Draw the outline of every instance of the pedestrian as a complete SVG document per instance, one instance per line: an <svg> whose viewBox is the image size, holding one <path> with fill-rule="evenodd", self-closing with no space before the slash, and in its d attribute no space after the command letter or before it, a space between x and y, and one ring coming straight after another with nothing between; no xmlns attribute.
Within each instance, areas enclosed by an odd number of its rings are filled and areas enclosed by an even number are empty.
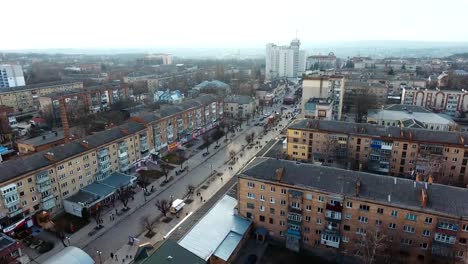
<svg viewBox="0 0 468 264"><path fill-rule="evenodd" d="M112 221L112 214L108 217L110 217L110 221Z"/></svg>
<svg viewBox="0 0 468 264"><path fill-rule="evenodd" d="M223 178L221 176L220 180L221 178L221 182L223 182Z"/></svg>
<svg viewBox="0 0 468 264"><path fill-rule="evenodd" d="M203 202L203 197L200 197L201 202Z"/></svg>
<svg viewBox="0 0 468 264"><path fill-rule="evenodd" d="M116 215L118 215L118 211L119 210L115 209Z"/></svg>
<svg viewBox="0 0 468 264"><path fill-rule="evenodd" d="M112 260L114 258L114 254L112 252L110 254Z"/></svg>
<svg viewBox="0 0 468 264"><path fill-rule="evenodd" d="M118 257L116 253L115 256L116 261L118 261Z"/></svg>

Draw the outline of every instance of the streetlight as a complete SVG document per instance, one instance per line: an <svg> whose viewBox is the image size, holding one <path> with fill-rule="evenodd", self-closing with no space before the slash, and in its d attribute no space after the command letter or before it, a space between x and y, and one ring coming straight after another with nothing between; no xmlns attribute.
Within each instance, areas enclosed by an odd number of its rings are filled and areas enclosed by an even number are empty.
<svg viewBox="0 0 468 264"><path fill-rule="evenodd" d="M210 163L211 168L211 172L210 176L214 175L213 174L213 165L214 164Z"/></svg>
<svg viewBox="0 0 468 264"><path fill-rule="evenodd" d="M71 244L70 237L67 236L66 238L68 242L68 245L71 246Z"/></svg>
<svg viewBox="0 0 468 264"><path fill-rule="evenodd" d="M99 256L100 264L102 264L102 256L101 258L102 251L97 250L96 252Z"/></svg>

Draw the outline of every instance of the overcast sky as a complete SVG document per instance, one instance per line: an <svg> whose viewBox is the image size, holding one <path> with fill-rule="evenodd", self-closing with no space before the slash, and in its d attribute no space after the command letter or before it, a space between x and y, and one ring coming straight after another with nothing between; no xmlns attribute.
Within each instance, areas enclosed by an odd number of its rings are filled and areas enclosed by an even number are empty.
<svg viewBox="0 0 468 264"><path fill-rule="evenodd" d="M295 37L296 29L303 44L333 41L381 40L454 41L468 41L468 0L447 0L443 1L427 0L303 0L274 1L254 0L188 0L184 1L170 0L165 1L157 0L83 0L79 1L57 0L3 0L1 6L2 33L0 39L0 49L89 48L145 48L170 47L243 48L247 47L262 48L268 42L285 44Z"/></svg>

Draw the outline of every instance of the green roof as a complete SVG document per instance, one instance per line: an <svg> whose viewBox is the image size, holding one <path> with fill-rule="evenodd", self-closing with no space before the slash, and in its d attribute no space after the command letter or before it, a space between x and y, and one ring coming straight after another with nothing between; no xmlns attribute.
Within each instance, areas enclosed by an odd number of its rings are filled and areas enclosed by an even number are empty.
<svg viewBox="0 0 468 264"><path fill-rule="evenodd" d="M140 263L143 264L158 264L162 263L181 264L206 264L206 261L205 261L199 257L170 239L167 239L145 260Z"/></svg>

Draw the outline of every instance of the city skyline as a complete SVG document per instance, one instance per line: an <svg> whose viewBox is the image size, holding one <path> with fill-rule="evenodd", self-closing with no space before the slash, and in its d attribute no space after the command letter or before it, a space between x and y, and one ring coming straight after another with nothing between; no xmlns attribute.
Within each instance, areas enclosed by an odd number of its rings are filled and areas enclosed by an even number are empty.
<svg viewBox="0 0 468 264"><path fill-rule="evenodd" d="M194 3L184 3L184 9L176 3L143 1L135 5L124 5L125 2L112 2L111 9L106 2L84 1L79 5L71 7L55 0L48 0L40 2L28 2L28 9L23 10L21 2L9 1L3 4L4 10L22 10L24 19L18 21L16 12L7 12L3 15L4 21L17 21L10 27L5 27L4 35L9 36L1 41L0 50L71 48L145 48L154 47L233 48L262 47L267 43L272 42L278 44L288 43L295 35L306 45L312 43L351 41L382 40L436 41L463 42L468 41L468 29L452 25L467 23L463 13L468 7L468 3L460 0L450 0L444 6L426 1L399 2L388 6L383 6L367 0L349 2L341 1L328 2L322 1L311 3L297 1L289 3L291 7L302 6L284 14L284 5L271 3L266 7L261 3L242 1L227 9L216 2L210 0Z"/></svg>

